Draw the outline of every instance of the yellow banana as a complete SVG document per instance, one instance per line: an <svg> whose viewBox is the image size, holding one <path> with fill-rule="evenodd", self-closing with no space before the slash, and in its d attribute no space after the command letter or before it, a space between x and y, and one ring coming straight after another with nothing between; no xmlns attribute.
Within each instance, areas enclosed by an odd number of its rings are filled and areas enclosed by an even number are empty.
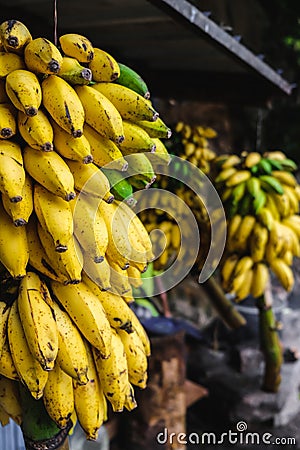
<svg viewBox="0 0 300 450"><path fill-rule="evenodd" d="M287 265L290 266L293 264L293 255L292 251L288 250L286 251L282 254L280 256Z"/></svg>
<svg viewBox="0 0 300 450"><path fill-rule="evenodd" d="M95 164L99 167L105 167L107 164L107 168L114 169L122 171L126 171L128 167L128 162L124 158L121 151L113 141L105 137L100 134L93 128L86 123L84 126L84 135L87 140L89 144L91 149L91 153Z"/></svg>
<svg viewBox="0 0 300 450"><path fill-rule="evenodd" d="M0 260L13 278L20 278L26 275L26 268L29 257L28 245L25 227L16 227L8 214L7 214L2 205L0 205L0 225L1 229L0 238Z"/></svg>
<svg viewBox="0 0 300 450"><path fill-rule="evenodd" d="M223 169L221 171L216 177L214 181L216 182L214 183L221 183L225 182L230 179L230 177L240 172L235 168L236 167L230 166Z"/></svg>
<svg viewBox="0 0 300 450"><path fill-rule="evenodd" d="M0 360L0 375L4 376L12 380L19 380L19 377L14 364L10 350L9 346L8 339L5 339L4 343L2 346Z"/></svg>
<svg viewBox="0 0 300 450"><path fill-rule="evenodd" d="M272 172L272 176L274 177L282 183L288 186L294 187L297 185L297 181L295 177L292 173L285 171L277 170L273 170Z"/></svg>
<svg viewBox="0 0 300 450"><path fill-rule="evenodd" d="M50 300L50 294L46 285L35 272L27 272L26 276L21 280L17 302L20 319L22 324L28 345L33 356L37 359L44 370L52 370L54 365L58 350L58 333L55 320L50 307L47 303L46 298Z"/></svg>
<svg viewBox="0 0 300 450"><path fill-rule="evenodd" d="M103 218L100 214L97 207L93 207L93 204L86 199L82 194L77 200L78 201L71 202L71 206L73 214L74 228L74 233L84 252L88 253L95 263L102 263L108 246L108 234L105 222Z"/></svg>
<svg viewBox="0 0 300 450"><path fill-rule="evenodd" d="M147 357L141 340L136 332L128 333L126 331L117 329L117 332L121 339L125 350L127 360L128 370L128 377L130 383L143 389L146 387L147 381Z"/></svg>
<svg viewBox="0 0 300 450"><path fill-rule="evenodd" d="M10 52L22 54L26 45L32 40L31 34L27 27L20 21L14 19L12 20L7 20L1 23L0 28L0 40L6 52Z"/></svg>
<svg viewBox="0 0 300 450"><path fill-rule="evenodd" d="M234 271L236 265L239 260L239 258L237 254L231 254L225 258L223 263L222 264L221 271L222 285L226 292L230 289L231 281Z"/></svg>
<svg viewBox="0 0 300 450"><path fill-rule="evenodd" d="M261 154L257 152L249 152L246 157L244 162L244 166L247 168L251 168L257 164L258 164L261 159Z"/></svg>
<svg viewBox="0 0 300 450"><path fill-rule="evenodd" d="M36 115L31 117L28 116L21 111L18 112L18 129L22 137L29 146L37 150L40 150L48 152L53 150L53 129L49 120L47 116L43 110L39 109Z"/></svg>
<svg viewBox="0 0 300 450"><path fill-rule="evenodd" d="M262 155L265 157L276 160L282 160L286 159L286 155L281 151L269 151L267 152L266 152Z"/></svg>
<svg viewBox="0 0 300 450"><path fill-rule="evenodd" d="M17 144L9 140L0 140L0 191L8 196L11 202L18 202L22 200L22 193L25 182L25 171L23 165L23 159L20 146Z"/></svg>
<svg viewBox="0 0 300 450"><path fill-rule="evenodd" d="M265 207L270 210L271 213L275 220L279 220L280 219L280 215L278 209L277 203L274 197L274 196L269 193L266 193L266 200Z"/></svg>
<svg viewBox="0 0 300 450"><path fill-rule="evenodd" d="M250 254L252 259L254 263L256 263L262 260L263 260L265 254L266 246L268 241L269 235L269 233L266 227L262 225L258 222L256 222L253 229L252 233L250 237Z"/></svg>
<svg viewBox="0 0 300 450"><path fill-rule="evenodd" d="M229 187L235 186L243 182L248 180L251 176L251 172L248 170L240 170L230 176L226 181L226 186Z"/></svg>
<svg viewBox="0 0 300 450"><path fill-rule="evenodd" d="M128 275L126 270L122 269L118 262L116 262L113 260L109 258L107 258L109 263L111 272L110 275L111 286L110 290L114 293L123 296L127 295L131 296L132 294L132 290L131 286L129 282Z"/></svg>
<svg viewBox="0 0 300 450"><path fill-rule="evenodd" d="M19 377L23 384L25 384L35 399L38 399L42 397L44 388L48 378L48 372L42 369L41 365L33 356L28 345L19 314L16 300L11 307L8 319L8 337L9 345L13 361Z"/></svg>
<svg viewBox="0 0 300 450"><path fill-rule="evenodd" d="M272 260L277 257L286 245L286 242L288 238L288 236L285 231L280 222L276 221L274 221L272 229L269 235L269 239L268 243L266 247L266 252L265 257L270 264Z"/></svg>
<svg viewBox="0 0 300 450"><path fill-rule="evenodd" d="M294 188L290 186L284 185L284 191L289 201L289 215L296 214L300 213L299 212L299 201L296 193Z"/></svg>
<svg viewBox="0 0 300 450"><path fill-rule="evenodd" d="M139 287L143 285L143 281L141 277L141 271L136 268L132 266L129 266L129 268L127 270L129 281L132 287L138 288Z"/></svg>
<svg viewBox="0 0 300 450"><path fill-rule="evenodd" d="M138 126L144 129L148 134L151 138L160 139L168 139L171 137L172 133L171 129L168 127L160 117L159 117L154 121L147 121L145 120L136 122ZM165 148L164 144L161 148ZM159 142L163 144L160 140Z"/></svg>
<svg viewBox="0 0 300 450"><path fill-rule="evenodd" d="M241 215L237 214L236 214L229 220L228 224L227 233L227 240L229 244L234 237L238 229L241 224L242 220L243 219Z"/></svg>
<svg viewBox="0 0 300 450"><path fill-rule="evenodd" d="M100 82L110 82L115 80L119 77L120 73L120 68L116 60L110 54L99 48L94 48L94 58L89 62L88 67L92 71L92 75L93 81Z"/></svg>
<svg viewBox="0 0 300 450"><path fill-rule="evenodd" d="M38 223L37 228L40 241L47 257L47 260L51 262L50 270L54 272L55 277L50 277L51 279L58 278L65 283L76 283L80 282L83 265L83 258L81 250L77 244L75 239L73 236L68 242L68 247L66 251L62 252L56 252L53 240L49 232ZM45 260L43 257L42 264L45 264Z"/></svg>
<svg viewBox="0 0 300 450"><path fill-rule="evenodd" d="M64 158L71 160L79 161L85 164L93 162L93 157L91 154L91 150L89 142L84 135L76 138L64 130L52 120L51 122L53 130L54 135L53 140L55 150Z"/></svg>
<svg viewBox="0 0 300 450"><path fill-rule="evenodd" d="M235 234L232 239L233 239L234 243L233 244L235 249L244 250L247 248L248 244L248 239L252 232L256 221L255 217L250 215L247 215L243 217L241 222Z"/></svg>
<svg viewBox="0 0 300 450"><path fill-rule="evenodd" d="M111 328L107 318L105 312L98 299L88 287L82 283L75 285L67 285L65 286L60 283L52 281L51 283L51 287L54 294L59 300L86 339L96 348L97 348L104 358L108 358L112 350L111 335Z"/></svg>
<svg viewBox="0 0 300 450"><path fill-rule="evenodd" d="M258 220L269 230L267 231L271 231L275 220L271 211L271 210L266 207L262 207L257 214Z"/></svg>
<svg viewBox="0 0 300 450"><path fill-rule="evenodd" d="M255 298L257 298L263 295L267 286L267 285L269 278L269 270L266 264L260 262L256 264L255 264L253 268L253 275L251 287L251 295Z"/></svg>
<svg viewBox="0 0 300 450"><path fill-rule="evenodd" d="M56 361L64 372L74 379L79 385L88 383L88 359L83 338L75 324L71 319L68 314L59 307L55 301L52 306L58 331L58 352Z"/></svg>
<svg viewBox="0 0 300 450"><path fill-rule="evenodd" d="M48 414L58 427L62 429L67 427L68 424L74 409L74 399L72 378L63 371L57 363L56 363L48 375L48 379L44 389L43 397L43 401Z"/></svg>
<svg viewBox="0 0 300 450"><path fill-rule="evenodd" d="M116 329L122 329L128 332L132 331L131 316L128 305L124 301L119 295L116 295L111 292L101 290L99 286L94 282L84 273L82 280L88 287L97 297L104 309L111 326Z"/></svg>
<svg viewBox="0 0 300 450"><path fill-rule="evenodd" d="M153 138L151 138L156 147L155 153L151 154L151 162L155 164L164 164L169 165L172 159L172 157L169 153L166 147L162 141L161 139L151 137ZM152 124L156 123L158 119L154 122L148 122Z"/></svg>
<svg viewBox="0 0 300 450"><path fill-rule="evenodd" d="M4 301L0 301L0 355L6 339L7 322L10 308Z"/></svg>
<svg viewBox="0 0 300 450"><path fill-rule="evenodd" d="M283 219L282 222L285 226L286 225L291 228L295 232L299 239L300 239L300 216L294 214L290 216Z"/></svg>
<svg viewBox="0 0 300 450"><path fill-rule="evenodd" d="M0 51L0 77L1 79L5 79L8 74L16 70L24 69L25 71L26 67L23 58L17 54L4 52L5 51Z"/></svg>
<svg viewBox="0 0 300 450"><path fill-rule="evenodd" d="M249 270L243 273L238 277L243 278L243 282L242 283L239 287L235 288L235 301L240 301L244 299L250 295L251 291L252 282L253 276L253 271L254 270L250 269Z"/></svg>
<svg viewBox="0 0 300 450"><path fill-rule="evenodd" d="M75 198L74 178L68 166L61 156L55 152L42 152L31 147L27 146L23 149L24 167L31 177L50 192L68 202Z"/></svg>
<svg viewBox="0 0 300 450"><path fill-rule="evenodd" d="M84 110L80 99L71 85L60 77L55 75L50 75L42 81L42 85L43 105L50 115L58 125L74 137L77 138L83 134L83 126L85 118Z"/></svg>
<svg viewBox="0 0 300 450"><path fill-rule="evenodd" d="M111 288L110 275L110 266L105 256L104 259L101 263L95 263L93 259L86 253L84 254L83 275L86 274L101 290L106 291Z"/></svg>
<svg viewBox="0 0 300 450"><path fill-rule="evenodd" d="M150 340L145 330L140 321L132 309L128 308L131 316L131 320L132 326L135 331L138 335L141 340L144 347L145 352L146 356L150 356L151 354L151 345Z"/></svg>
<svg viewBox="0 0 300 450"><path fill-rule="evenodd" d="M52 193L37 183L34 187L34 206L36 214L41 225L52 237L56 251L61 252L66 251L68 247L68 243L71 239L73 235L73 217L71 208L69 203L58 196Z"/></svg>
<svg viewBox="0 0 300 450"><path fill-rule="evenodd" d="M66 81L72 85L77 85L75 84L84 85L89 84L92 79L92 72L89 68L82 66L76 58L72 58L70 57L64 56L62 60L61 66L58 75Z"/></svg>
<svg viewBox="0 0 300 450"><path fill-rule="evenodd" d="M77 418L82 428L86 434L86 438L92 440L96 440L98 435L98 431L104 420L105 419L104 396L99 380L94 361L92 351L88 345L86 345L86 351L88 362L88 370L87 374L88 380L87 384L81 385L73 380L74 401Z"/></svg>
<svg viewBox="0 0 300 450"><path fill-rule="evenodd" d="M67 164L73 176L76 189L81 192L87 195L91 195L97 199L103 199L105 202L110 203L114 200L114 196L110 193L110 185L109 181L102 171L93 163L87 164L77 161L73 161L69 160Z"/></svg>
<svg viewBox="0 0 300 450"><path fill-rule="evenodd" d="M9 424L10 420L10 418L9 414L7 414L3 407L0 404L0 422L2 426L3 427ZM21 424L21 420L20 418L20 423L18 424Z"/></svg>
<svg viewBox="0 0 300 450"><path fill-rule="evenodd" d="M26 45L24 52L24 58L27 68L31 71L35 73L42 74L56 74L59 72L63 57L58 49L51 41L47 39L42 37L37 38L32 40Z"/></svg>
<svg viewBox="0 0 300 450"><path fill-rule="evenodd" d="M278 279L286 291L291 291L294 285L294 278L292 269L281 259L277 258L270 261L270 265L271 269Z"/></svg>
<svg viewBox="0 0 300 450"><path fill-rule="evenodd" d="M124 403L125 408L129 411L131 411L137 407L137 403L135 399L133 386L129 383L128 385L127 392L125 398L125 405Z"/></svg>
<svg viewBox="0 0 300 450"><path fill-rule="evenodd" d="M3 409L14 421L17 425L21 425L22 421L22 410L19 393L18 382L9 379L1 376L0 381L0 405Z"/></svg>
<svg viewBox="0 0 300 450"><path fill-rule="evenodd" d="M251 268L252 270L253 262L253 261L251 257L247 255L243 256L237 261L237 262L234 269L233 276L234 278L239 276L246 272L248 272Z"/></svg>
<svg viewBox="0 0 300 450"><path fill-rule="evenodd" d="M101 135L110 139L116 143L121 143L124 139L124 133L122 119L120 114L115 106L100 92L94 89L92 86L76 86L75 89L84 109L86 122L96 130Z"/></svg>
<svg viewBox="0 0 300 450"><path fill-rule="evenodd" d="M70 34L65 34L59 37L59 42L61 47L64 54L70 57L76 58L80 63L89 63L94 57L94 49L92 44L88 38L79 34L69 33Z"/></svg>
<svg viewBox="0 0 300 450"><path fill-rule="evenodd" d="M6 139L10 138L16 134L16 111L13 105L9 103L1 103L0 106L0 138L2 139Z"/></svg>
<svg viewBox="0 0 300 450"><path fill-rule="evenodd" d="M158 114L153 107L150 102L140 95L139 94L124 86L113 83L102 83L96 83L91 87L102 94L116 107L123 119L135 122L141 120L147 120L152 121L157 120Z"/></svg>
<svg viewBox="0 0 300 450"><path fill-rule="evenodd" d="M9 73L6 78L6 92L14 106L19 110L23 112L28 116L32 116L36 115L41 104L42 99L42 95L41 86L38 79L36 75L28 70L18 69Z"/></svg>
<svg viewBox="0 0 300 450"><path fill-rule="evenodd" d="M125 401L125 397L127 390L129 381L128 378L128 368L126 356L123 344L120 338L114 329L111 330L112 340L112 347L114 350L108 358L104 359L96 348L93 348L94 358L97 371L103 391L107 399L111 404L114 412L119 412L123 410Z"/></svg>
<svg viewBox="0 0 300 450"><path fill-rule="evenodd" d="M51 279L64 283L69 281L69 278L63 273L53 268L53 263L48 257L42 244L39 237L37 227L37 223L36 219L31 217L26 227L26 231L29 251L29 264L34 268L44 275ZM52 245L52 238L50 236L50 241Z"/></svg>
<svg viewBox="0 0 300 450"><path fill-rule="evenodd" d="M131 153L144 152L155 152L156 146L152 139L149 137L148 133L138 126L137 124L124 120L123 125L124 135L125 139L120 143L118 145L123 155L130 155Z"/></svg>

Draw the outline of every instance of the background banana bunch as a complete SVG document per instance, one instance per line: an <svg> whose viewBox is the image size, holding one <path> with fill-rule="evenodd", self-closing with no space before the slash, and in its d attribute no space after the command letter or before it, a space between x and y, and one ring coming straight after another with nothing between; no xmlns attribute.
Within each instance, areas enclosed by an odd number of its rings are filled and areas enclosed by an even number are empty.
<svg viewBox="0 0 300 450"><path fill-rule="evenodd" d="M144 225L129 206L134 203L133 190L148 187L155 181L155 172L146 152L152 152L161 163L169 163L169 153L160 139L170 137L171 131L159 117L150 100L148 87L135 71L117 61L105 51L94 47L86 37L76 34L60 35L58 47L43 37L33 38L24 24L16 20L7 20L0 25L0 231L1 294L0 309L0 420L3 425L11 418L19 424L24 422L21 386L43 405L58 428L65 428L78 420L89 439L95 439L99 428L106 417L107 399L115 412L136 407L132 384L144 389L147 379L147 357L150 353L149 341L137 318L128 305L133 300L132 287L141 285L141 274L153 258L152 245Z"/></svg>
<svg viewBox="0 0 300 450"><path fill-rule="evenodd" d="M191 210L199 227L201 238L201 244L196 267L202 266L210 246L210 221L207 210L202 199L189 188L188 184L193 174L190 173L188 164L182 164L178 161L171 159L171 163L164 171L165 175L158 175L154 187L171 191L176 197L161 196L159 192L155 193L156 199L152 202L160 207L154 210L145 212L140 214L141 219L149 233L155 229L160 229L164 233L152 240L154 255L159 255L154 262L154 270L163 270L170 266L176 258L184 260L185 264L189 264L191 260L190 252L191 248L186 246L182 248L182 232L186 238L193 235L193 230L186 210L182 205L187 205ZM210 148L210 140L217 136L216 131L212 128L200 125L193 125L180 121L174 127L174 131L169 140L164 143L170 154L188 161L208 176L211 170L211 164L217 154ZM176 214L176 220L166 212L170 207ZM218 211L216 210L210 220L218 221ZM177 221L184 222L184 227L179 228ZM175 199L181 199L182 203ZM217 241L212 245L218 245Z"/></svg>
<svg viewBox="0 0 300 450"><path fill-rule="evenodd" d="M300 221L299 210L300 188L295 177L292 172L297 169L295 162L287 158L282 151L270 151L262 155L256 152L244 153L240 156L234 155L221 155L214 160L214 182L224 203L228 224L227 242L221 269L222 284L225 291L233 293L238 302L250 294L255 298L263 295L270 275L269 270L271 270L286 290L290 291L295 283L292 269L293 257L300 257Z"/></svg>

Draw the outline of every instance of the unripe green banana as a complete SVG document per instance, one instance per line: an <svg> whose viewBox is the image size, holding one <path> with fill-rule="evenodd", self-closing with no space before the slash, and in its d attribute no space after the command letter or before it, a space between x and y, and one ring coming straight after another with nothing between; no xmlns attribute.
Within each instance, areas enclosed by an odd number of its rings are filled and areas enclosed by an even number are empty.
<svg viewBox="0 0 300 450"><path fill-rule="evenodd" d="M124 177L124 173L120 171L112 169L108 169L102 168L102 170L108 179L110 183L110 190L114 196L118 200L124 200L132 206L136 204L136 200L132 197L133 193L132 186L129 181L128 178Z"/></svg>
<svg viewBox="0 0 300 450"><path fill-rule="evenodd" d="M140 75L136 71L124 64L118 62L120 70L120 74L116 82L116 83L126 87L136 92L144 97L144 98L149 99L150 97L150 93L147 85Z"/></svg>

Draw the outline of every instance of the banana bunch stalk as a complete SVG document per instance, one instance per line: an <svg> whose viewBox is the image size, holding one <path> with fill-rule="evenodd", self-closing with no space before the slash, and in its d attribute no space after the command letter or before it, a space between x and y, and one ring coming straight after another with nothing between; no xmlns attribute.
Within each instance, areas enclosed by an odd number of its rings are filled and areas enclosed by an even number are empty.
<svg viewBox="0 0 300 450"><path fill-rule="evenodd" d="M233 293L237 302L251 294L255 299L263 295L270 276L270 269L279 280L284 289L288 292L292 290L294 283L292 266L294 257L300 257L299 228L300 219L299 212L300 188L293 173L297 168L295 163L287 157L282 151L267 152L262 155L257 152L244 153L240 156L234 155L222 155L216 158L214 162L216 174L214 180L216 186L224 203L227 219L227 241L221 269L222 284L225 291Z"/></svg>
<svg viewBox="0 0 300 450"><path fill-rule="evenodd" d="M30 442L48 440L62 430L65 436L78 419L88 439L96 439L100 427L107 418L107 401L117 411L135 409L134 386L145 389L147 378L147 359L150 354L149 339L129 305L132 300L132 287L141 284L141 274L153 258L152 245L147 230L131 208L135 203L134 190L150 186L155 179L155 172L147 153L154 155L157 149L156 161L168 165L170 156L161 139L170 137L171 131L159 116L149 98L149 89L139 74L100 48L94 47L87 37L72 33L59 36L59 47L43 37L33 37L24 24L16 20L8 20L0 24L1 51L0 56L0 236L0 420L4 426L10 417L22 427ZM37 417L41 417L43 426L37 427ZM40 405L28 409L29 404Z"/></svg>

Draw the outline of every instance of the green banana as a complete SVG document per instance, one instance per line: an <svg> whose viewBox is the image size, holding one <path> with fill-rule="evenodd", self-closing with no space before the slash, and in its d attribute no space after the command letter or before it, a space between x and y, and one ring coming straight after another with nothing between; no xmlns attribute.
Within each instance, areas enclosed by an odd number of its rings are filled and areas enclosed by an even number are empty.
<svg viewBox="0 0 300 450"><path fill-rule="evenodd" d="M265 192L262 190L260 190L254 198L252 205L253 209L255 214L258 214L262 207L264 207L266 202L267 197Z"/></svg>
<svg viewBox="0 0 300 450"><path fill-rule="evenodd" d="M280 170L285 170L292 171L297 170L298 166L297 165L293 160L287 158L280 161L280 162L282 169Z"/></svg>
<svg viewBox="0 0 300 450"><path fill-rule="evenodd" d="M257 165L261 173L270 175L272 171L272 166L268 159L266 158L261 158L261 159Z"/></svg>
<svg viewBox="0 0 300 450"><path fill-rule="evenodd" d="M102 170L108 179L111 187L110 191L113 195L116 200L124 200L132 206L136 204L136 200L132 197L133 193L132 185L127 177L125 179L124 173L120 171L113 169L108 169L102 168Z"/></svg>
<svg viewBox="0 0 300 450"><path fill-rule="evenodd" d="M115 82L126 87L127 87L141 95L147 99L151 98L150 97L150 93L148 88L145 82L142 78L136 71L124 64L118 63L120 70L120 74Z"/></svg>
<svg viewBox="0 0 300 450"><path fill-rule="evenodd" d="M263 183L262 182L262 187L268 192L274 192L281 195L285 192L284 191L282 185L279 180L274 177L271 175L260 175L259 178Z"/></svg>

